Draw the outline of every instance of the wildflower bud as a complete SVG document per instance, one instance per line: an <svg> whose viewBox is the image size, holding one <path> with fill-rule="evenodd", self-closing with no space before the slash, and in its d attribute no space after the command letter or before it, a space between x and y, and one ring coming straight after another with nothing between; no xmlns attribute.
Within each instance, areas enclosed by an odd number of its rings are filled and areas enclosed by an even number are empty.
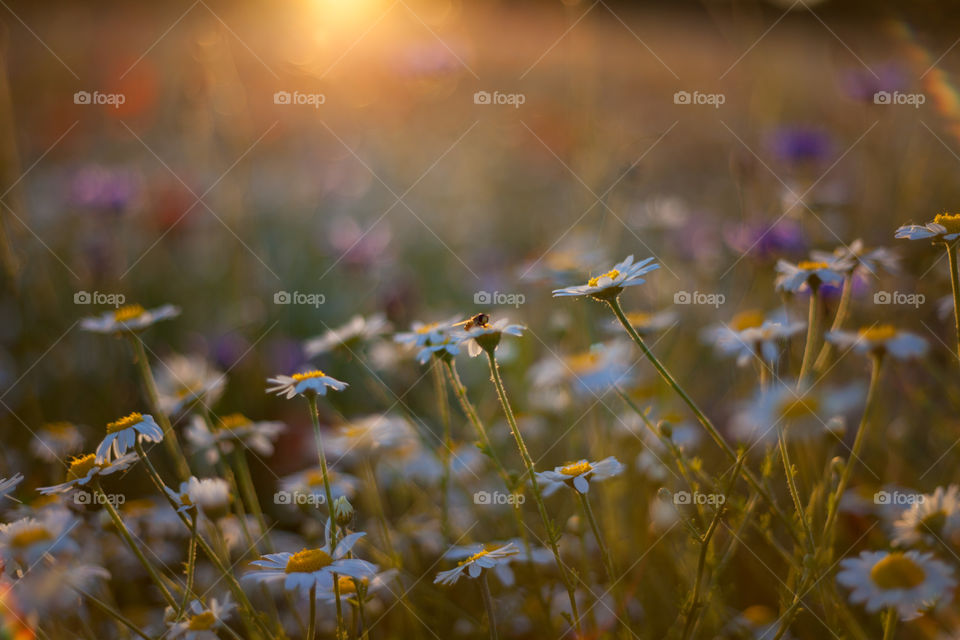
<svg viewBox="0 0 960 640"><path fill-rule="evenodd" d="M665 420L660 422L658 426L661 435L668 440L672 438L673 432L672 425L667 421Z"/></svg>
<svg viewBox="0 0 960 640"><path fill-rule="evenodd" d="M353 519L355 511L348 499L344 496L341 496L334 500L333 510L334 512L334 517L338 525L345 528Z"/></svg>
<svg viewBox="0 0 960 640"><path fill-rule="evenodd" d="M830 465L832 473L839 477L842 473L845 466L845 462L842 457L836 456L831 460Z"/></svg>
<svg viewBox="0 0 960 640"><path fill-rule="evenodd" d="M475 339L476 343L485 351L489 353L493 353L501 341L502 335L500 331L495 331L495 332L478 335Z"/></svg>
<svg viewBox="0 0 960 640"><path fill-rule="evenodd" d="M576 535L580 535L583 531L583 527L581 519L577 515L573 515L567 520L566 527L572 534Z"/></svg>

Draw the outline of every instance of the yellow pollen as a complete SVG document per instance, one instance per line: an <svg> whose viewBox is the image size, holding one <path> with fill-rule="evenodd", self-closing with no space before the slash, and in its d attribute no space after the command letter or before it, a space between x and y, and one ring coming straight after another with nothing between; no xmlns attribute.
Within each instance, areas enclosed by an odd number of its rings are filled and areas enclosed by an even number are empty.
<svg viewBox="0 0 960 640"><path fill-rule="evenodd" d="M63 435L67 435L74 430L74 425L69 422L62 421L60 422L54 422L43 425L43 429L51 434L56 436Z"/></svg>
<svg viewBox="0 0 960 640"><path fill-rule="evenodd" d="M463 560L458 563L458 567L475 561L480 558L489 554L491 550L487 549L484 549Z"/></svg>
<svg viewBox="0 0 960 640"><path fill-rule="evenodd" d="M9 545L12 547L24 548L36 543L51 540L54 538L47 529L39 525L33 525L27 527L16 533L9 539Z"/></svg>
<svg viewBox="0 0 960 640"><path fill-rule="evenodd" d="M878 342L882 342L893 338L896 334L896 329L890 325L878 325L877 327L861 329L859 333L860 338L867 341Z"/></svg>
<svg viewBox="0 0 960 640"><path fill-rule="evenodd" d="M356 593L357 589L353 578L341 575L342 576L338 576L339 589L341 594L347 594ZM369 581L366 577L359 580L365 587Z"/></svg>
<svg viewBox="0 0 960 640"><path fill-rule="evenodd" d="M219 420L219 429L231 430L251 424L250 419L239 413L234 413L221 417Z"/></svg>
<svg viewBox="0 0 960 640"><path fill-rule="evenodd" d="M751 309L738 313L731 321L730 325L733 330L739 332L748 329L760 327L763 323L765 319L763 312L755 309Z"/></svg>
<svg viewBox="0 0 960 640"><path fill-rule="evenodd" d="M613 269L604 274L603 275L591 278L588 282L588 286L593 287L597 286L600 279L605 278L614 279L618 277L620 273L617 269Z"/></svg>
<svg viewBox="0 0 960 640"><path fill-rule="evenodd" d="M67 471L66 478L67 481L84 478L87 474L95 465L95 454L91 453L81 456L75 457L70 461L70 465Z"/></svg>
<svg viewBox="0 0 960 640"><path fill-rule="evenodd" d="M945 227L948 233L960 233L960 214L951 214L945 213L943 214L939 214L935 217L934 222Z"/></svg>
<svg viewBox="0 0 960 640"><path fill-rule="evenodd" d="M578 476L583 474L589 472L592 468L589 462L584 461L567 465L561 468L560 472L565 475L570 476Z"/></svg>
<svg viewBox="0 0 960 640"><path fill-rule="evenodd" d="M593 368L597 363L599 359L599 355L592 350L567 357L567 365L575 372L581 372Z"/></svg>
<svg viewBox="0 0 960 640"><path fill-rule="evenodd" d="M114 313L114 320L117 322L126 322L134 319L142 315L145 311L144 307L138 304L131 304L118 308Z"/></svg>
<svg viewBox="0 0 960 640"><path fill-rule="evenodd" d="M142 421L142 413L134 412L127 416L116 421L108 423L106 430L107 434L110 434L118 432L130 427Z"/></svg>
<svg viewBox="0 0 960 640"><path fill-rule="evenodd" d="M825 262L811 261L802 261L796 266L802 270L811 270L825 269L830 266Z"/></svg>
<svg viewBox="0 0 960 640"><path fill-rule="evenodd" d="M285 569L285 573L310 573L324 568L332 564L333 560L329 554L321 549L304 549L291 556Z"/></svg>
<svg viewBox="0 0 960 640"><path fill-rule="evenodd" d="M415 330L415 333L423 335L429 333L439 326L439 323L430 323L419 328Z"/></svg>
<svg viewBox="0 0 960 640"><path fill-rule="evenodd" d="M216 622L216 616L210 611L205 611L201 613L191 616L188 625L188 629L193 630L208 630L212 628Z"/></svg>
<svg viewBox="0 0 960 640"><path fill-rule="evenodd" d="M744 610L741 615L742 617L755 627L760 627L771 624L777 620L777 615L771 608L763 605L753 605Z"/></svg>
<svg viewBox="0 0 960 640"><path fill-rule="evenodd" d="M293 374L291 377L297 382L300 382L304 380L309 379L320 377L324 377L325 373L319 370L314 370L309 372Z"/></svg>
<svg viewBox="0 0 960 640"><path fill-rule="evenodd" d="M895 552L882 559L871 569L870 577L873 582L883 589L910 589L922 584L926 577L923 568L900 552Z"/></svg>

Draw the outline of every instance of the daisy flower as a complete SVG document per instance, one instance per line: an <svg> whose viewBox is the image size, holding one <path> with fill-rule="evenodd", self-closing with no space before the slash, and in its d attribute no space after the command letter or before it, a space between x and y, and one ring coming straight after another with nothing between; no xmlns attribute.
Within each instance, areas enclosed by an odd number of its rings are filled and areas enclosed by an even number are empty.
<svg viewBox="0 0 960 640"><path fill-rule="evenodd" d="M761 390L732 417L731 432L738 440L749 442L757 440L775 441L780 430L787 429L789 436L806 437L827 432L842 432L845 427L845 414L858 407L864 400L863 384L855 383L839 389L817 389L797 391L795 383L781 381Z"/></svg>
<svg viewBox="0 0 960 640"><path fill-rule="evenodd" d="M841 331L832 331L827 333L826 339L841 348L850 348L859 353L865 353L879 355L889 354L898 359L907 359L924 356L928 349L928 343L924 338L912 333L896 329L890 325L879 325L874 327L861 329L857 332Z"/></svg>
<svg viewBox="0 0 960 640"><path fill-rule="evenodd" d="M134 446L138 439L149 442L160 442L163 438L163 432L152 416L133 412L127 416L107 424L106 431L107 435L96 448L96 460L98 464L108 461L113 457L121 456Z"/></svg>
<svg viewBox="0 0 960 640"><path fill-rule="evenodd" d="M916 240L927 239L936 242L951 242L960 237L960 214L943 213L936 215L933 221L923 225L905 225L898 228L895 234L895 238Z"/></svg>
<svg viewBox="0 0 960 640"><path fill-rule="evenodd" d="M449 586L455 584L465 572L469 578L478 578L484 569L492 569L500 564L508 562L511 557L519 553L519 550L512 541L502 546L485 547L460 561L454 569L438 572L433 583Z"/></svg>
<svg viewBox="0 0 960 640"><path fill-rule="evenodd" d="M455 338L459 343L467 342L469 357L475 357L485 350L495 350L499 344L503 335L521 336L526 327L515 324L510 324L506 318L501 318L492 324L488 323L478 326L472 326L467 330L455 334Z"/></svg>
<svg viewBox="0 0 960 640"><path fill-rule="evenodd" d="M366 318L359 314L352 318L344 325L334 329L330 329L320 336L309 340L304 345L304 349L307 356L312 357L341 347L352 350L362 343L384 334L390 330L390 325L382 314L376 314Z"/></svg>
<svg viewBox="0 0 960 640"><path fill-rule="evenodd" d="M68 537L69 532L79 523L67 510L60 509L45 512L41 518L26 517L7 524L0 524L0 555L8 569L12 569L15 563L24 569L28 569L45 554L63 551L74 551L77 545Z"/></svg>
<svg viewBox="0 0 960 640"><path fill-rule="evenodd" d="M220 458L221 452L228 454L232 452L237 443L250 449L257 454L264 457L272 456L274 451L274 440L287 428L284 423L276 421L252 421L238 412L212 419L212 430L203 418L196 415L184 431L185 438L194 451L203 451L205 459L211 464L215 464Z"/></svg>
<svg viewBox="0 0 960 640"><path fill-rule="evenodd" d="M537 390L571 384L582 394L596 396L605 392L614 385L624 385L630 383L631 358L632 348L629 343L618 339L606 344L601 343L591 346L589 350L563 357L553 355L534 365L530 371L530 377L533 388Z"/></svg>
<svg viewBox="0 0 960 640"><path fill-rule="evenodd" d="M855 273L867 272L876 276L881 269L891 273L896 273L899 269L899 259L896 253L889 249L882 247L870 249L865 248L862 239L856 239L847 246L838 247L831 253L817 250L811 251L811 258L816 261L829 263L831 267L840 272Z"/></svg>
<svg viewBox="0 0 960 640"><path fill-rule="evenodd" d="M864 551L857 557L843 559L840 564L841 569L836 580L843 586L851 590L850 598L851 602L864 605L868 612L875 613L887 608L895 608L902 619L907 620L918 617L921 611L935 604L941 597L948 596L956 585L951 568L928 553L922 553L913 550L905 552Z"/></svg>
<svg viewBox="0 0 960 640"><path fill-rule="evenodd" d="M326 499L322 470L317 466L281 478L279 484L281 490L293 494L302 494L309 495L317 501ZM328 468L327 475L330 483L332 495L336 498L340 496L354 497L359 486L358 479L348 474Z"/></svg>
<svg viewBox="0 0 960 640"><path fill-rule="evenodd" d="M551 471L538 472L536 475L544 496L549 496L564 485L570 486L580 493L585 495L589 490L591 481L598 481L607 479L621 474L625 468L615 457L611 456L600 461L590 462L584 459L564 466L559 466Z"/></svg>
<svg viewBox="0 0 960 640"><path fill-rule="evenodd" d="M385 452L400 450L416 442L414 433L405 419L389 415L373 414L355 419L338 427L334 435L328 441L330 451L339 456L371 457Z"/></svg>
<svg viewBox="0 0 960 640"><path fill-rule="evenodd" d="M554 297L567 296L588 296L602 300L616 297L626 287L640 285L646 281L639 277L659 268L659 264L655 263L653 257L634 263L632 254L623 261L617 264L610 270L603 274L590 278L587 284L558 289L553 291Z"/></svg>
<svg viewBox="0 0 960 640"><path fill-rule="evenodd" d="M267 382L275 386L266 388L267 393L275 393L289 399L299 394L304 396L315 395L325 396L328 387L336 391L341 391L350 385L325 374L318 369L306 372L293 374L292 376L279 375L273 378L268 378Z"/></svg>
<svg viewBox="0 0 960 640"><path fill-rule="evenodd" d="M703 339L714 344L717 351L724 355L736 355L738 366L746 366L755 356L764 362L773 365L778 359L781 348L785 342L795 335L804 331L806 324L802 322L789 323L783 314L778 313L768 318L759 310L748 310L735 315L728 326L723 324L704 330Z"/></svg>
<svg viewBox="0 0 960 640"><path fill-rule="evenodd" d="M951 484L948 488L937 487L933 493L920 496L909 508L902 512L901 517L893 524L893 544L900 546L912 546L919 543L934 544L941 541L953 542L960 531L960 487Z"/></svg>
<svg viewBox="0 0 960 640"><path fill-rule="evenodd" d="M492 570L502 584L506 586L512 586L515 581L511 564L532 562L536 564L545 566L553 563L554 559L551 551L543 547L532 546L528 555L522 540L517 538L511 540L481 544L454 545L442 555L446 559L460 561L471 557L484 551L491 551L501 549L509 546L515 550L514 552L495 565Z"/></svg>
<svg viewBox="0 0 960 640"><path fill-rule="evenodd" d="M30 450L38 458L47 462L58 462L68 455L74 454L80 450L83 444L83 438L78 428L73 423L61 421L43 424L35 431L35 437L30 443Z"/></svg>
<svg viewBox="0 0 960 640"><path fill-rule="evenodd" d="M285 552L268 554L250 564L260 568L244 576L259 582L273 582L283 579L286 591L300 591L307 596L313 587L319 592L332 588L333 574L361 579L371 577L377 573L377 566L365 560L344 557L365 533L357 532L344 537L331 552L329 542L320 548L302 550L296 553Z"/></svg>
<svg viewBox="0 0 960 640"><path fill-rule="evenodd" d="M177 491L164 487L166 492L178 506L177 511L182 512L188 511L195 507L212 520L218 520L229 514L232 498L230 486L226 481L220 478L210 478L200 479L193 477L181 483Z"/></svg>
<svg viewBox="0 0 960 640"><path fill-rule="evenodd" d="M223 620L229 616L235 606L227 595L221 604L216 598L211 598L206 607L198 600L194 600L190 603L188 615L184 621L169 623L169 628L166 635L170 638L183 638L183 640L218 640L217 630L225 625ZM168 607L167 611L168 615L172 614L172 610Z"/></svg>
<svg viewBox="0 0 960 640"><path fill-rule="evenodd" d="M421 364L425 364L433 354L455 356L459 353L458 342L451 337L453 325L458 319L453 318L445 322L424 323L414 322L410 332L399 333L393 338L396 342L410 345L419 349L416 360Z"/></svg>
<svg viewBox="0 0 960 640"><path fill-rule="evenodd" d="M777 262L776 269L779 275L776 280L776 291L785 291L791 293L796 293L819 288L820 284L838 285L843 282L843 275L827 262L821 261L802 261L795 265L782 259Z"/></svg>
<svg viewBox="0 0 960 640"><path fill-rule="evenodd" d="M0 497L6 497L23 481L24 477L22 473L17 473L10 478L0 479Z"/></svg>
<svg viewBox="0 0 960 640"><path fill-rule="evenodd" d="M116 457L111 461L102 460L98 462L96 454L90 453L80 456L74 457L69 463L64 482L51 486L39 488L39 492L44 495L60 494L75 488L87 485L93 479L101 476L105 476L120 471L124 471L134 464L138 458L137 453L127 453Z"/></svg>
<svg viewBox="0 0 960 640"><path fill-rule="evenodd" d="M212 366L203 357L175 355L154 368L154 377L156 381L160 408L169 415L175 414L199 401L206 405L213 405L221 396L226 384L225 374Z"/></svg>
<svg viewBox="0 0 960 640"><path fill-rule="evenodd" d="M80 324L81 328L88 331L104 334L141 331L160 321L178 316L180 312L179 308L173 305L165 305L148 311L138 304L124 306L96 317L91 317L83 319Z"/></svg>

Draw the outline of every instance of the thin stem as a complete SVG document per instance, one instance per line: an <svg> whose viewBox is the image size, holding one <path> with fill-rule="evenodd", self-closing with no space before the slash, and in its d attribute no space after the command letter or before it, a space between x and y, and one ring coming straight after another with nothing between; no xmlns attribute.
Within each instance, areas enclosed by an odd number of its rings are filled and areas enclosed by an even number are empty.
<svg viewBox="0 0 960 640"><path fill-rule="evenodd" d="M185 610L190 600L190 596L193 590L197 544L197 536L199 535L197 529L197 518L195 515L191 520L191 537L188 549L188 560L186 573L187 577L187 581L180 607L177 613L177 617L181 616Z"/></svg>
<svg viewBox="0 0 960 640"><path fill-rule="evenodd" d="M72 589L88 600L100 610L124 626L137 635L145 640L151 640L151 637L139 629L135 624L112 607L106 603L92 595L76 587L71 586Z"/></svg>
<svg viewBox="0 0 960 640"><path fill-rule="evenodd" d="M946 243L946 250L948 255L951 274L951 282L954 301L955 321L955 325L958 353L960 355L960 268L958 268L957 247L957 243Z"/></svg>
<svg viewBox="0 0 960 640"><path fill-rule="evenodd" d="M849 311L850 303L852 299L853 277L853 270L845 275L843 283L841 297L838 304L835 316L830 328L831 332L837 331L841 329L845 321ZM814 371L823 371L828 362L832 346L830 342L825 341L813 366Z"/></svg>
<svg viewBox="0 0 960 640"><path fill-rule="evenodd" d="M815 553L812 531L801 502L794 472L794 466L791 460L785 434L785 429L778 429L778 443L787 483L788 488L798 517L803 527L806 540L806 544L808 552Z"/></svg>
<svg viewBox="0 0 960 640"><path fill-rule="evenodd" d="M884 618L884 631L883 640L894 640L897 621L898 616L896 608L892 607L886 611Z"/></svg>
<svg viewBox="0 0 960 640"><path fill-rule="evenodd" d="M650 350L626 317L618 300L614 298L606 301L621 324L658 372L661 377L682 399L714 441L735 463L738 459L737 453L718 430L677 382L665 367ZM799 542L799 538L789 519L779 507L766 487L762 485L754 474L745 464L739 467L743 478L765 501L779 520L784 524L792 537Z"/></svg>
<svg viewBox="0 0 960 640"><path fill-rule="evenodd" d="M601 557L606 571L607 579L610 583L614 583L614 567L607 547L602 536L587 494L576 491L581 503L584 513L589 524L601 553Z"/></svg>
<svg viewBox="0 0 960 640"><path fill-rule="evenodd" d="M315 584L310 587L309 596L309 618L307 634L306 636L307 640L314 640L316 635L316 586Z"/></svg>
<svg viewBox="0 0 960 640"><path fill-rule="evenodd" d="M798 380L798 384L802 383L806 378L812 364L814 352L819 332L820 298L818 286L810 282L811 289L808 316L808 322L806 340L801 367Z"/></svg>
<svg viewBox="0 0 960 640"><path fill-rule="evenodd" d="M480 589L488 620L488 627L491 640L497 640L498 637L496 627L496 623L492 597L490 591L486 575L486 571L483 571L478 581L480 586Z"/></svg>
<svg viewBox="0 0 960 640"><path fill-rule="evenodd" d="M245 453L238 445L234 450L232 455L241 493L249 511L254 515L262 533L267 531L266 523L256 492ZM272 541L269 536L264 536L264 542L269 552L274 552Z"/></svg>
<svg viewBox="0 0 960 640"><path fill-rule="evenodd" d="M150 407L164 434L163 442L173 462L179 480L186 481L191 475L188 462L178 442L177 436L165 411L161 410L157 387L143 343L138 335L132 333L129 337L129 341L133 350L134 359L140 373L141 379L149 401Z"/></svg>
<svg viewBox="0 0 960 640"><path fill-rule="evenodd" d="M566 566L562 560L557 542L558 538L555 526L548 516L536 476L535 467L517 423L506 393L500 374L494 352L491 348L486 353L491 374L502 407L530 479L535 502L547 534L548 543L554 556L567 590L571 608L571 612L577 636L582 634L579 614L573 585Z"/></svg>
<svg viewBox="0 0 960 640"><path fill-rule="evenodd" d="M449 514L449 496L451 472L451 456L453 444L451 429L451 425L445 379L440 362L437 358L432 358L431 369L437 400L438 410L443 428L443 438L439 452L443 467L440 485L441 493L441 531L446 541L452 540Z"/></svg>

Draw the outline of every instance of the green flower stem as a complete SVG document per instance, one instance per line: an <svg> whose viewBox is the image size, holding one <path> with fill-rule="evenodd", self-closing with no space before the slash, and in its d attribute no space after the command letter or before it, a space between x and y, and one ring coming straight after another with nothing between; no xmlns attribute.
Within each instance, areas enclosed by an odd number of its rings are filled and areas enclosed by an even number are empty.
<svg viewBox="0 0 960 640"><path fill-rule="evenodd" d="M605 301L611 308L618 320L667 384L676 392L692 412L717 445L723 450L732 461L736 462L739 458L736 452L723 436L651 351L627 319L617 298L612 298ZM786 527L791 536L799 543L799 537L790 520L778 506L771 494L746 465L742 465L739 470L743 478L764 500L776 516Z"/></svg>
<svg viewBox="0 0 960 640"><path fill-rule="evenodd" d="M613 564L607 547L602 536L587 494L583 494L578 491L576 491L581 503L582 508L592 531L599 548L606 573L608 582L612 584L615 580L615 574Z"/></svg>
<svg viewBox="0 0 960 640"><path fill-rule="evenodd" d="M191 537L188 549L188 559L186 572L187 580L186 585L181 603L177 613L178 618L182 616L188 605L193 588L195 573L197 542L198 533L197 526L197 518L195 515L191 520L190 524L191 530Z"/></svg>
<svg viewBox="0 0 960 640"><path fill-rule="evenodd" d="M129 334L129 340L133 353L134 359L140 373L141 380L148 398L150 407L164 434L163 442L173 462L179 480L186 481L191 475L188 462L178 442L177 436L165 411L161 410L156 384L143 343L139 336L135 334Z"/></svg>
<svg viewBox="0 0 960 640"><path fill-rule="evenodd" d="M308 640L315 640L316 634L316 586L315 584L310 588L309 597L309 617L308 628L306 638Z"/></svg>
<svg viewBox="0 0 960 640"><path fill-rule="evenodd" d="M240 584L202 535L197 535L196 539L198 545L227 582L228 586L241 607L260 632L265 639L275 637L256 613L255 609ZM162 497L163 496L185 526L191 531L191 523L184 514L178 511L178 505L167 493L162 479L154 466L147 456L139 440L135 444L136 451L146 467L148 475Z"/></svg>
<svg viewBox="0 0 960 640"><path fill-rule="evenodd" d="M863 449L870 416L878 390L883 358L882 354L873 354L872 359L871 377L863 414L854 441L849 458L844 466L835 491L829 502L823 537L827 552L830 553L832 546L835 526L841 498L846 489L852 475L853 468Z"/></svg>
<svg viewBox="0 0 960 640"><path fill-rule="evenodd" d="M438 411L443 428L443 439L439 451L443 469L440 483L441 495L441 531L445 540L450 541L452 537L449 515L449 496L451 472L451 456L453 444L451 429L450 415L446 390L446 384L441 364L437 358L432 358L431 369L438 406Z"/></svg>
<svg viewBox="0 0 960 640"><path fill-rule="evenodd" d="M821 302L819 292L819 286L811 281L810 286L811 287L808 315L808 321L805 346L798 381L801 385L806 378L813 363L813 354L819 335L819 319Z"/></svg>
<svg viewBox="0 0 960 640"><path fill-rule="evenodd" d="M815 554L814 540L811 527L801 501L794 473L794 466L791 460L788 447L785 436L785 429L778 429L779 433L777 438L782 461L785 473L787 485L798 517L801 522L804 532L806 540L807 551L812 554Z"/></svg>
<svg viewBox="0 0 960 640"><path fill-rule="evenodd" d="M484 605L487 613L489 633L491 640L497 640L498 637L496 627L496 621L492 597L487 580L486 571L483 571L478 581Z"/></svg>
<svg viewBox="0 0 960 640"><path fill-rule="evenodd" d="M960 267L958 267L957 250L957 243L946 243L946 249L948 256L951 275L951 280L954 303L956 337L957 341L958 355L960 355Z"/></svg>
<svg viewBox="0 0 960 640"><path fill-rule="evenodd" d="M249 512L253 514L262 532L267 532L266 521L258 499L245 453L239 446L235 446L232 453L233 463L239 483L240 492ZM266 547L269 552L275 552L271 538L267 536L263 538Z"/></svg>
<svg viewBox="0 0 960 640"><path fill-rule="evenodd" d="M177 604L160 575L141 551L110 500L99 486L99 482L95 482L93 486L95 492L99 497L122 538L141 563L152 580L160 590L162 595L170 607L176 610Z"/></svg>
<svg viewBox="0 0 960 640"><path fill-rule="evenodd" d="M853 270L845 275L842 290L841 297L839 301L834 319L830 328L831 332L840 330L844 323L848 314L852 295L853 284L852 280L853 276ZM832 346L830 342L825 341L813 366L813 371L823 371L828 362Z"/></svg>
<svg viewBox="0 0 960 640"><path fill-rule="evenodd" d="M145 640L152 640L151 637L142 631L131 621L105 602L86 592L78 588L71 585L72 589L89 601L97 608L127 628L132 632Z"/></svg>
<svg viewBox="0 0 960 640"><path fill-rule="evenodd" d="M543 524L547 533L548 542L567 590L571 608L572 619L578 636L582 635L580 619L575 594L575 589L567 568L562 560L557 542L558 536L554 525L548 515L537 480L534 463L529 453L506 394L494 353L494 348L485 350L493 382L508 423L515 440L530 480L535 501Z"/></svg>
<svg viewBox="0 0 960 640"><path fill-rule="evenodd" d="M883 640L894 640L898 618L898 614L896 608L892 607L885 612L884 619L884 629Z"/></svg>
<svg viewBox="0 0 960 640"><path fill-rule="evenodd" d="M319 415L316 394L312 393L307 396L309 411L314 429L315 441L322 474L326 502L330 523L330 538L329 542L331 554L336 547L338 526L333 513L333 499L322 435L319 420ZM336 604L336 634L338 638L347 633L343 620L338 574L332 575L334 593ZM315 606L314 598L311 598L311 604ZM310 636L310 640L314 638Z"/></svg>

